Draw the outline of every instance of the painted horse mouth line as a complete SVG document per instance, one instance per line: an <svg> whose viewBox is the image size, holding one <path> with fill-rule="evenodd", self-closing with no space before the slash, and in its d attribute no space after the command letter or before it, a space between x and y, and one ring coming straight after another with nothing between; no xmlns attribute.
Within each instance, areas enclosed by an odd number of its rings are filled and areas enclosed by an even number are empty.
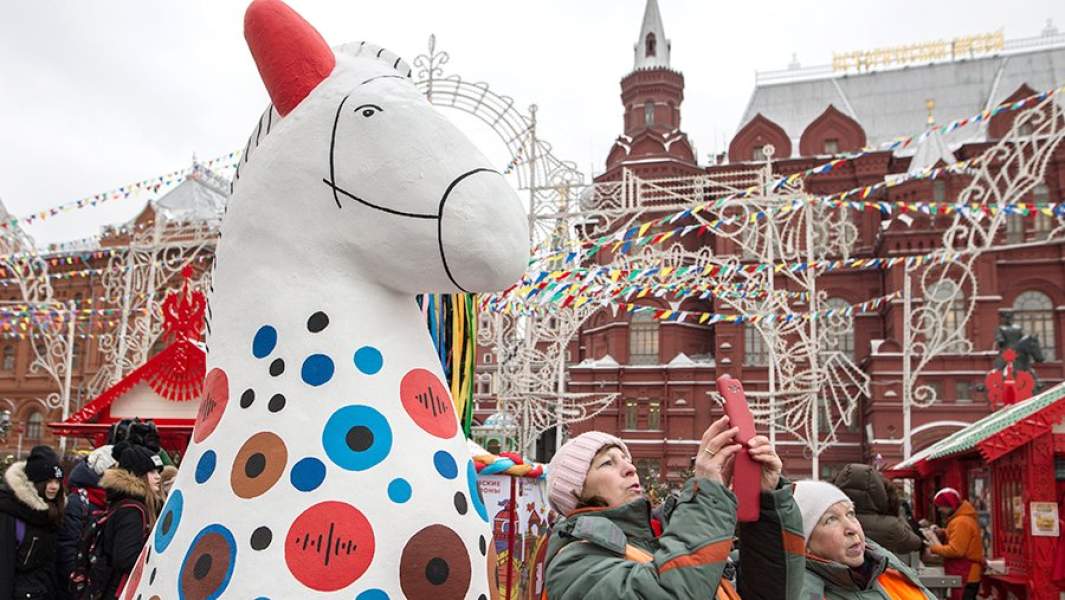
<svg viewBox="0 0 1065 600"><path fill-rule="evenodd" d="M420 219L440 219L440 214L430 214L412 213L400 211L372 203L354 195L338 186L327 178L323 178L323 182L333 190L334 194L338 193L370 208L399 216ZM337 203L340 208L340 203L338 199ZM451 185L448 189L450 192Z"/></svg>
<svg viewBox="0 0 1065 600"><path fill-rule="evenodd" d="M337 193L375 210L403 217L422 219L437 220L437 239L441 262L450 281L461 291L471 293L467 289L460 285L452 274L445 255L443 244L443 212L447 199L454 188L466 178L481 172L493 173L503 176L500 172L494 169L483 167L479 167L463 173L450 182L440 200L437 214L411 213L397 210L375 204L358 197L338 186L327 178L323 178L323 182L332 189L338 208L342 208Z"/></svg>

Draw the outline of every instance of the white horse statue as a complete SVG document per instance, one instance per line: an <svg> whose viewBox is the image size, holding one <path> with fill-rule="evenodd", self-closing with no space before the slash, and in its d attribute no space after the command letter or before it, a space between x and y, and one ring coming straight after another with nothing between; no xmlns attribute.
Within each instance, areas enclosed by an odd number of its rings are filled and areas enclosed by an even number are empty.
<svg viewBox="0 0 1065 600"><path fill-rule="evenodd" d="M279 0L254 0L245 16L245 36L272 101L250 137L222 226L209 305L208 375L193 437L174 487L122 594L128 600L225 598L287 600L310 598L472 600L489 598L489 516L477 489L476 474L441 370L413 295L421 292L496 291L519 279L528 259L528 225L516 193L478 150L416 90L405 62L382 47L360 42L331 50L315 29Z"/></svg>

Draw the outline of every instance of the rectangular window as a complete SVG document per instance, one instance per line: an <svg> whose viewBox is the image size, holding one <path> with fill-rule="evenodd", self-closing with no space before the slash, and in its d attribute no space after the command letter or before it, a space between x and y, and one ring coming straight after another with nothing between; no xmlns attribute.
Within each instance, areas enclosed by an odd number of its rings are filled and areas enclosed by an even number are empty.
<svg viewBox="0 0 1065 600"><path fill-rule="evenodd" d="M1042 211L1048 209L1049 197L1049 190L1045 184L1039 184L1033 189L1034 217L1033 230L1034 238L1040 240L1048 239L1055 225L1055 219L1051 216L1047 215Z"/></svg>
<svg viewBox="0 0 1065 600"><path fill-rule="evenodd" d="M1015 244L1025 241L1025 224L1024 217L1020 215L1010 215L1006 217L1006 242L1009 244Z"/></svg>
<svg viewBox="0 0 1065 600"><path fill-rule="evenodd" d="M638 405L636 401L630 400L625 402L624 411L624 429L629 430L635 430L637 426Z"/></svg>
<svg viewBox="0 0 1065 600"><path fill-rule="evenodd" d="M661 430L661 409L660 402L656 401L649 402L648 423L648 429L653 430Z"/></svg>
<svg viewBox="0 0 1065 600"><path fill-rule="evenodd" d="M834 155L839 153L839 143L838 139L831 138L825 140L824 145L824 154Z"/></svg>
<svg viewBox="0 0 1065 600"><path fill-rule="evenodd" d="M6 346L3 348L2 363L2 369L5 371L10 371L14 370L15 362L15 350L13 346Z"/></svg>
<svg viewBox="0 0 1065 600"><path fill-rule="evenodd" d="M933 201L939 203L945 201L946 197L946 186L945 182L940 180L933 181Z"/></svg>
<svg viewBox="0 0 1065 600"><path fill-rule="evenodd" d="M956 402L960 404L971 404L972 402L970 381L955 381L955 394Z"/></svg>
<svg viewBox="0 0 1065 600"><path fill-rule="evenodd" d="M764 150L764 146L758 146L753 149L752 156L752 161L759 162L763 162L767 159Z"/></svg>
<svg viewBox="0 0 1065 600"><path fill-rule="evenodd" d="M944 400L943 387L942 382L929 382L927 385L933 390L937 402L941 402Z"/></svg>
<svg viewBox="0 0 1065 600"><path fill-rule="evenodd" d="M768 365L768 347L762 334L756 327L749 324L745 324L744 333L744 341L745 351L744 364L748 366L764 366Z"/></svg>

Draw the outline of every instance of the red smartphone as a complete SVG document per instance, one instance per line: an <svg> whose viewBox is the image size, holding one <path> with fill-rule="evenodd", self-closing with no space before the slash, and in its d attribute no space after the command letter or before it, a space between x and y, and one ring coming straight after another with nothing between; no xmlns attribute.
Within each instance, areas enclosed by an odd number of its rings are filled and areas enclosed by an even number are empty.
<svg viewBox="0 0 1065 600"><path fill-rule="evenodd" d="M730 421L730 426L739 428L735 441L746 446L736 456L733 472L733 489L738 501L737 519L741 522L753 522L758 520L760 511L761 466L751 459L746 449L747 444L756 434L753 417L746 401L742 383L728 375L723 375L717 379L718 391L725 400L724 410Z"/></svg>

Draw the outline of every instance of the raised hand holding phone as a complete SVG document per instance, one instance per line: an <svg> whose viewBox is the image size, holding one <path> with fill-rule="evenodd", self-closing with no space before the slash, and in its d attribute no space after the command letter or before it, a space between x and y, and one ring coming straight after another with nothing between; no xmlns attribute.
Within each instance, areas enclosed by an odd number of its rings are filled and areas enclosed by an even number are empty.
<svg viewBox="0 0 1065 600"><path fill-rule="evenodd" d="M753 460L747 449L750 442L756 435L754 420L746 401L742 383L728 375L723 375L716 380L719 392L725 399L724 409L731 425L738 429L734 442L744 446L744 450L738 452L733 465L733 490L738 499L737 519L742 522L757 522L760 511L759 498L762 486L762 466Z"/></svg>

